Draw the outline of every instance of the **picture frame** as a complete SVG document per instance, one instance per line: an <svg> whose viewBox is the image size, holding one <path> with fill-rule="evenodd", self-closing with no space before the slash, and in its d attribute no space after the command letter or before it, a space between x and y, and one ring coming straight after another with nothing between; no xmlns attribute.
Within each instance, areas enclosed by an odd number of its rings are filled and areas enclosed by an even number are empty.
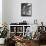
<svg viewBox="0 0 46 46"><path fill-rule="evenodd" d="M32 16L32 3L21 3L21 16Z"/></svg>

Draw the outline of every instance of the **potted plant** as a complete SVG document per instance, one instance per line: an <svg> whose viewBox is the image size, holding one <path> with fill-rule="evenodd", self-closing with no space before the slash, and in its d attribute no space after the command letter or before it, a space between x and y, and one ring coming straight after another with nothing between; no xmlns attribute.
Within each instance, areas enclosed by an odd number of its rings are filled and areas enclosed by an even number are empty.
<svg viewBox="0 0 46 46"><path fill-rule="evenodd" d="M4 44L4 41L7 36L8 31L6 22L4 25L3 23L3 31L0 31L0 44Z"/></svg>

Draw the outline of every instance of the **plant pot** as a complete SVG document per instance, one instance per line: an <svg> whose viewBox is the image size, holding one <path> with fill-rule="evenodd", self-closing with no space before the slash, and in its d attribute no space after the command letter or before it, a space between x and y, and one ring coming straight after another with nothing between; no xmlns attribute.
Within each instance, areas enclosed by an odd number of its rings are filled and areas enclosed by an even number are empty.
<svg viewBox="0 0 46 46"><path fill-rule="evenodd" d="M0 44L4 44L4 42L5 38L0 38Z"/></svg>

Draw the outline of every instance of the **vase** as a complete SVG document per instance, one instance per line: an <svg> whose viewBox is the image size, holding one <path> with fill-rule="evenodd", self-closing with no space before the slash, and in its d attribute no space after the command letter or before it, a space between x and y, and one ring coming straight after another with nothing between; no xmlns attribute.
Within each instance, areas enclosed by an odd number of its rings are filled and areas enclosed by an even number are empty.
<svg viewBox="0 0 46 46"><path fill-rule="evenodd" d="M0 44L4 44L5 38L0 38Z"/></svg>

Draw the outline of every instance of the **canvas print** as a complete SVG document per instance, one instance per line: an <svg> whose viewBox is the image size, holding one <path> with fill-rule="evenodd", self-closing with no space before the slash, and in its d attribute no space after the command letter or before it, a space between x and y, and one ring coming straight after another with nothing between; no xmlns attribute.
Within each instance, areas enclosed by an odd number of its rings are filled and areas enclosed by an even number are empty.
<svg viewBox="0 0 46 46"><path fill-rule="evenodd" d="M21 16L32 16L32 4L30 3L21 3Z"/></svg>

